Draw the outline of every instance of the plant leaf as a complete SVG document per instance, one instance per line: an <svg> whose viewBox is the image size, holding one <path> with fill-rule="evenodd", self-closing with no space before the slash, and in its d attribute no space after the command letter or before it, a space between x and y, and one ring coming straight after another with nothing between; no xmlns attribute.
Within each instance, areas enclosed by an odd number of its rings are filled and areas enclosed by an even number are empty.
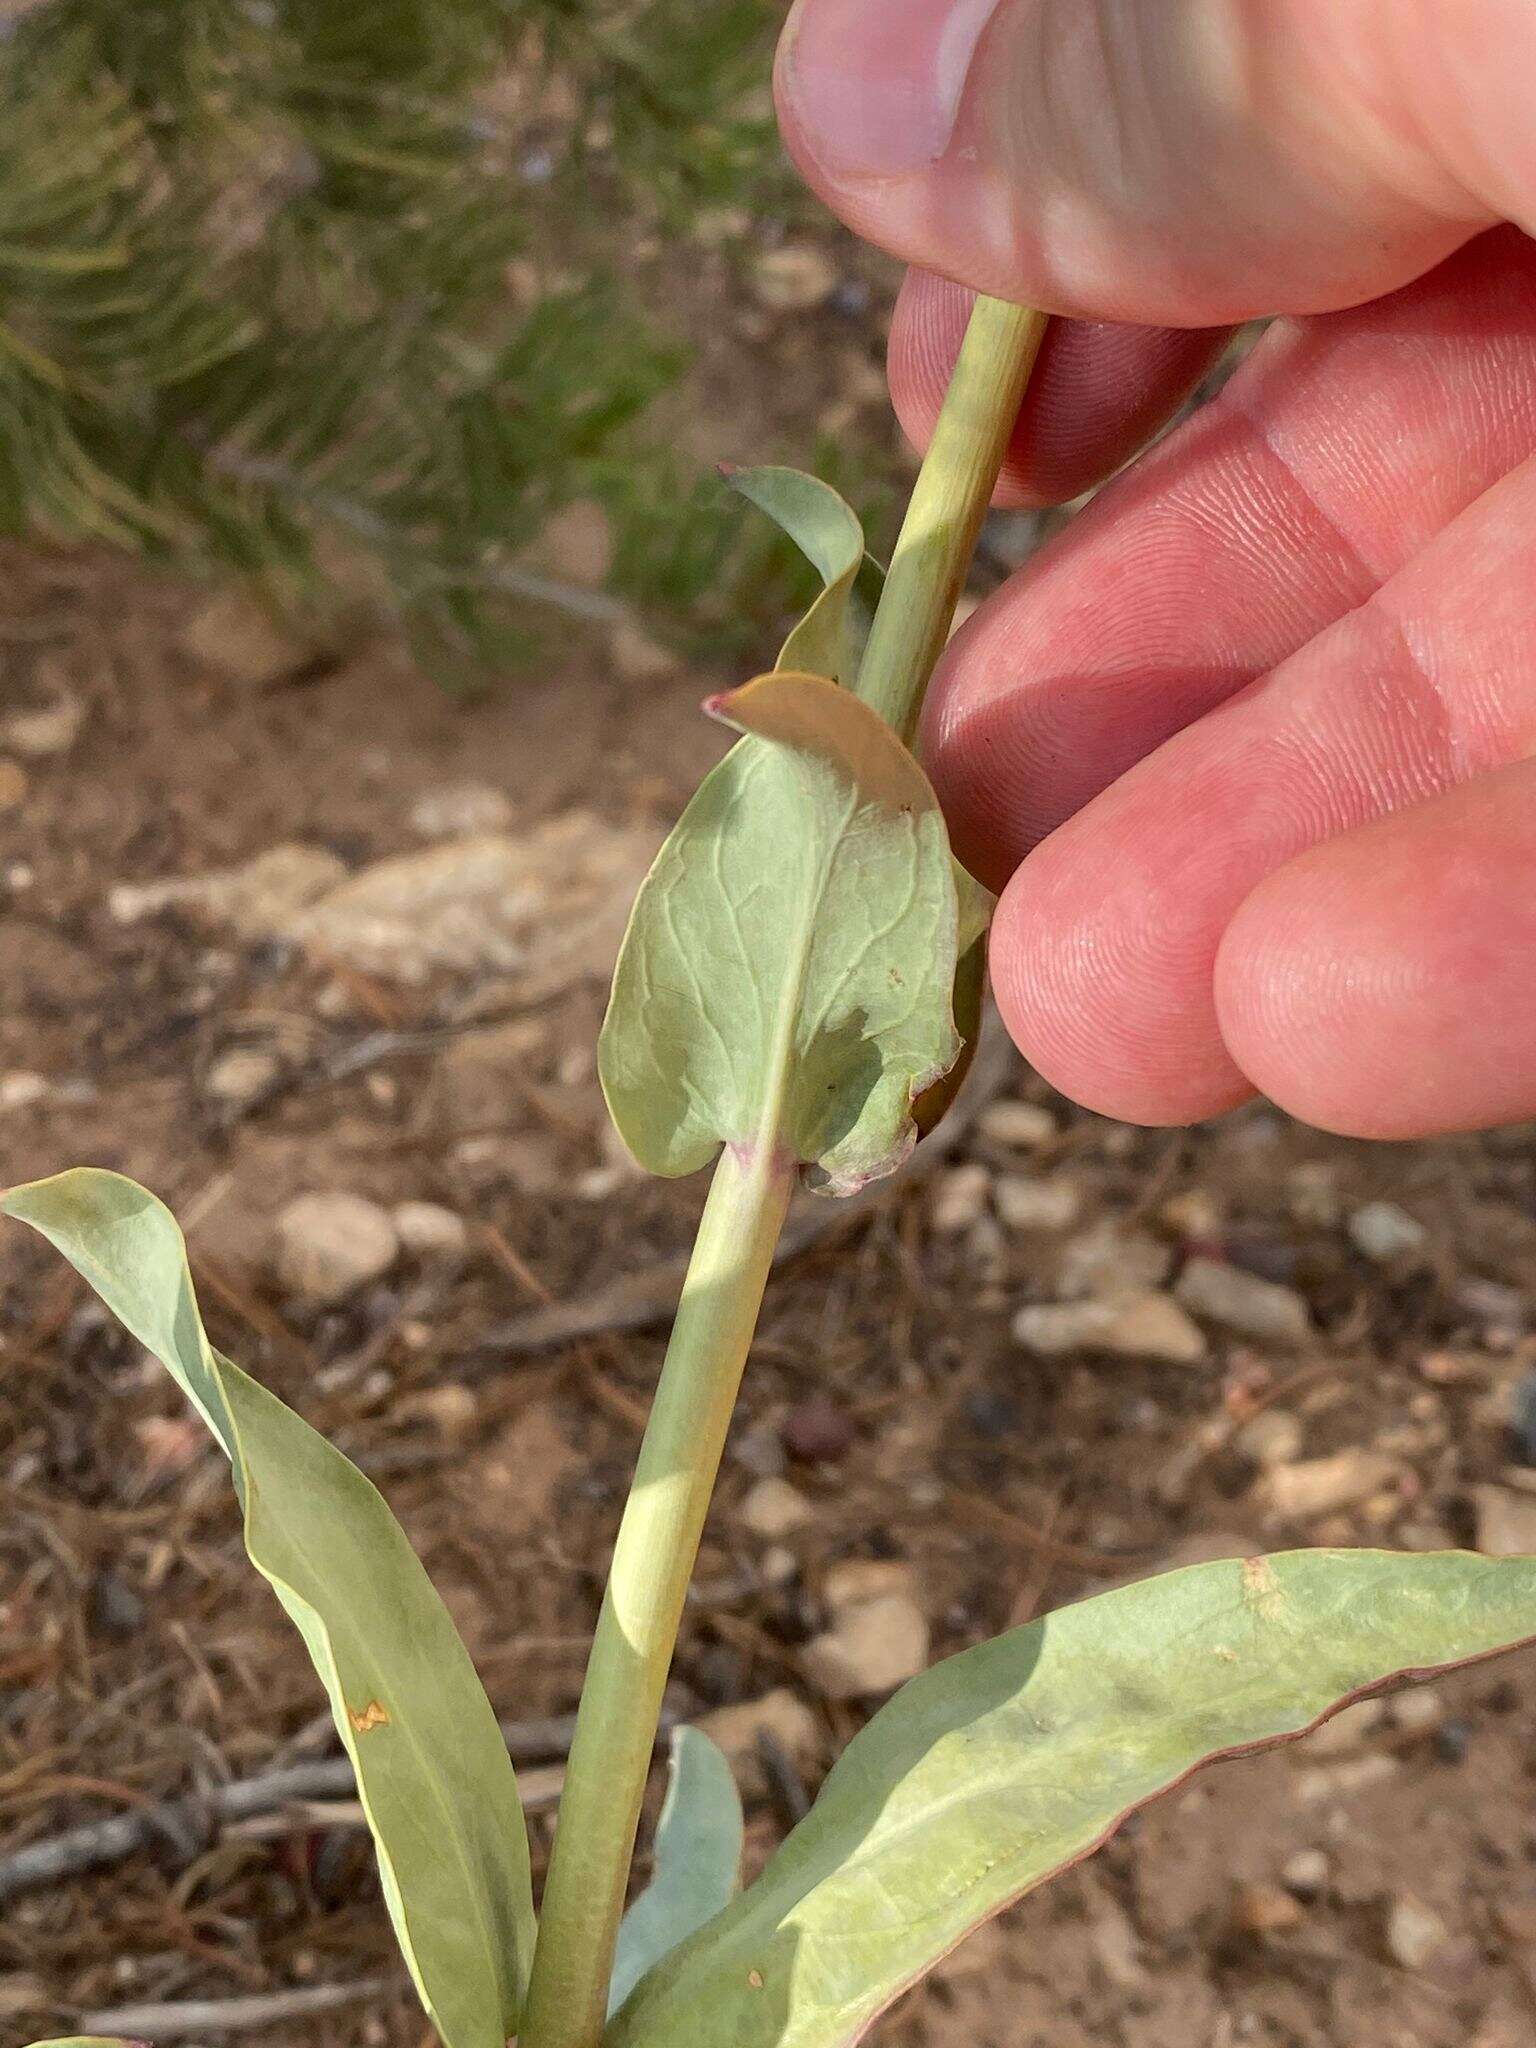
<svg viewBox="0 0 1536 2048"><path fill-rule="evenodd" d="M516 2026L532 1948L533 1914L526 1834L514 1774L494 1715L456 1630L409 1543L373 1485L306 1423L209 1345L199 1315L180 1230L157 1198L117 1174L85 1169L13 1189L0 1200L0 1210L28 1223L55 1244L132 1334L155 1355L187 1394L230 1458L249 1555L299 1629L326 1688L374 1839L390 1914L418 1991L447 2048L501 2048Z"/></svg>
<svg viewBox="0 0 1536 2048"><path fill-rule="evenodd" d="M916 762L875 711L821 677L775 673L711 703L718 715L752 735L705 779L643 884L620 956L599 1050L599 1071L615 1126L640 1163L657 1174L683 1175L705 1165L720 1143L777 1148L815 1171L834 1192L849 1192L900 1164L914 1141L913 1100L953 1066L962 1048L952 1009L962 903L937 798Z"/></svg>
<svg viewBox="0 0 1536 2048"><path fill-rule="evenodd" d="M812 1809L758 1879L728 1910L648 1977L607 2033L607 2048L843 2048L965 1935L1011 1901L1098 1847L1129 1814L1211 1761L1299 1736L1351 1700L1400 1678L1478 1659L1536 1637L1536 1561L1320 1550L1193 1567L1094 1597L944 1662L905 1687L849 1746Z"/></svg>
<svg viewBox="0 0 1536 2048"><path fill-rule="evenodd" d="M619 1931L610 1990L609 2013L614 2013L653 1966L727 1906L738 1889L744 1834L743 1806L728 1762L714 1742L700 1730L683 1724L671 1737L668 1790L657 1827L652 1881L628 1908Z"/></svg>
<svg viewBox="0 0 1536 2048"><path fill-rule="evenodd" d="M824 590L785 643L777 664L778 671L815 674L850 688L854 683L883 581L883 571L866 552L862 523L839 493L816 477L790 468L766 466L725 472L729 485L768 515L796 544L822 578Z"/></svg>

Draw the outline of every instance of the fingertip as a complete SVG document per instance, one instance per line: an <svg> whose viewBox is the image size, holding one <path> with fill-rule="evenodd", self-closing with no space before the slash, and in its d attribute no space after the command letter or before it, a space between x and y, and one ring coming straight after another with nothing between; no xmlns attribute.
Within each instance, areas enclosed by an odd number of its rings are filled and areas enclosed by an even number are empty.
<svg viewBox="0 0 1536 2048"><path fill-rule="evenodd" d="M1259 1088L1293 1116L1321 1128L1362 1139L1399 1140L1480 1128L1536 1116L1536 1014L1528 998L1536 973L1536 764L1521 763L1325 843L1284 865L1255 888L1232 917L1218 951L1214 980L1217 1014L1226 1047Z"/></svg>
<svg viewBox="0 0 1536 2048"><path fill-rule="evenodd" d="M1175 965L1170 979L1166 960L1150 961L1137 936L1145 928L1134 912L1134 897L1157 894L1156 884L1118 856L1114 834L1062 832L1027 859L1002 894L993 923L989 957L995 999L1006 1026L1025 1059L1057 1090L1092 1111L1120 1121L1153 1127L1184 1126L1236 1108L1254 1092L1208 1022L1209 962L1190 961L1194 981Z"/></svg>

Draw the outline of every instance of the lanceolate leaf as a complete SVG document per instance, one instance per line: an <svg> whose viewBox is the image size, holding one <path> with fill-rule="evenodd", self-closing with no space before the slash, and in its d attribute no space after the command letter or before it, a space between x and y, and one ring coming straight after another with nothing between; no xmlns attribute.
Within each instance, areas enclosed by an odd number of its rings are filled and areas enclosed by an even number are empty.
<svg viewBox="0 0 1536 2048"><path fill-rule="evenodd" d="M899 1164L914 1143L913 1100L953 1066L962 1048L952 1006L964 906L936 797L917 763L874 711L822 678L775 673L713 702L712 709L753 738L735 749L703 783L644 883L620 957L598 1060L605 1093L621 1137L648 1170L678 1176L703 1166L721 1143L771 1147L812 1168L836 1192L850 1191Z"/></svg>
<svg viewBox="0 0 1536 2048"><path fill-rule="evenodd" d="M326 1689L375 1840L386 1899L413 1979L447 2048L500 2048L516 2027L532 1947L533 1919L527 1841L513 1772L496 1720L452 1622L400 1528L372 1484L307 1424L207 1344L179 1231L167 1208L143 1189L116 1174L82 1169L9 1191L0 1207L50 1238L133 1335L155 1354L188 1395L230 1459L249 1553L302 1634Z"/></svg>
<svg viewBox="0 0 1536 2048"><path fill-rule="evenodd" d="M628 1909L619 1931L610 1990L609 2012L616 2011L652 1967L728 1905L738 1889L744 1834L742 1806L729 1763L712 1740L699 1729L684 1725L673 1731L668 1790L657 1828L652 1881Z"/></svg>
<svg viewBox="0 0 1536 2048"><path fill-rule="evenodd" d="M825 589L783 646L777 666L780 671L815 674L849 687L856 682L859 662L884 578L878 565L866 554L863 528L857 516L837 492L815 477L789 468L763 467L726 472L730 485L768 515L793 540L821 576Z"/></svg>
<svg viewBox="0 0 1536 2048"><path fill-rule="evenodd" d="M1213 1760L1299 1736L1349 1700L1398 1678L1474 1660L1536 1637L1536 1560L1322 1551L1195 1567L1087 1600L941 1664L903 1689L846 1750L813 1809L755 1883L720 1917L648 1977L609 2029L607 2048L838 2048L855 2041L898 1994L1000 1907L1099 1846L1128 1814Z"/></svg>

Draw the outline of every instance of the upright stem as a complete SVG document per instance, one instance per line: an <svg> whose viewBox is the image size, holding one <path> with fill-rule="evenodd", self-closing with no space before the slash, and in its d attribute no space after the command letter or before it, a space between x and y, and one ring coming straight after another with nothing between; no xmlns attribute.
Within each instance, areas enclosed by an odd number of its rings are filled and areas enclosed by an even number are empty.
<svg viewBox="0 0 1536 2048"><path fill-rule="evenodd" d="M748 1161L729 1148L720 1160L704 1211L614 1556L584 1687L544 1898L532 1980L521 2038L526 2048L592 2048L604 2025L613 1950L663 1695L690 1578L769 1270L794 1180L790 1164L756 1151Z"/></svg>
<svg viewBox="0 0 1536 2048"><path fill-rule="evenodd" d="M925 689L949 634L980 529L1048 322L1045 315L984 297L977 302L929 448L916 483L863 660L857 691L911 745Z"/></svg>
<svg viewBox="0 0 1536 2048"><path fill-rule="evenodd" d="M793 1169L764 1141L746 1155L726 1149L707 1200L615 1552L581 1701L543 1903L531 1982L520 2034L521 2048L596 2048L603 2030L614 1947L666 1679L720 1459L793 1181ZM1042 318L984 299L978 305L895 554L860 675L859 693L909 740L932 667L942 646L1043 331Z"/></svg>

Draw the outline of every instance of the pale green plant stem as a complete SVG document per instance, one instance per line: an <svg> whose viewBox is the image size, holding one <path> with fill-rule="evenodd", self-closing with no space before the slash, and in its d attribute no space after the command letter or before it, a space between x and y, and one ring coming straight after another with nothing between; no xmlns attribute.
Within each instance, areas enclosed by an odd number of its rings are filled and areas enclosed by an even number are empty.
<svg viewBox="0 0 1536 2048"><path fill-rule="evenodd" d="M663 1694L694 1563L795 1172L766 1134L750 1151L726 1148L705 1207L614 1556L584 1687L542 1907L520 2048L597 2048L604 2025L613 1954ZM945 639L1045 324L1031 312L982 299L974 316L895 553L861 673L859 693L910 740L928 678Z"/></svg>
<svg viewBox="0 0 1536 2048"><path fill-rule="evenodd" d="M861 667L857 691L911 746L925 690L949 634L981 526L1048 322L1047 317L1033 310L981 297L975 308L901 531Z"/></svg>
<svg viewBox="0 0 1536 2048"><path fill-rule="evenodd" d="M526 2048L592 2048L604 2024L614 1945L661 1705L687 1591L752 1335L794 1180L792 1163L759 1145L747 1156L729 1147L719 1162L703 1215L615 1552L582 1697L547 1882L522 2040Z"/></svg>

